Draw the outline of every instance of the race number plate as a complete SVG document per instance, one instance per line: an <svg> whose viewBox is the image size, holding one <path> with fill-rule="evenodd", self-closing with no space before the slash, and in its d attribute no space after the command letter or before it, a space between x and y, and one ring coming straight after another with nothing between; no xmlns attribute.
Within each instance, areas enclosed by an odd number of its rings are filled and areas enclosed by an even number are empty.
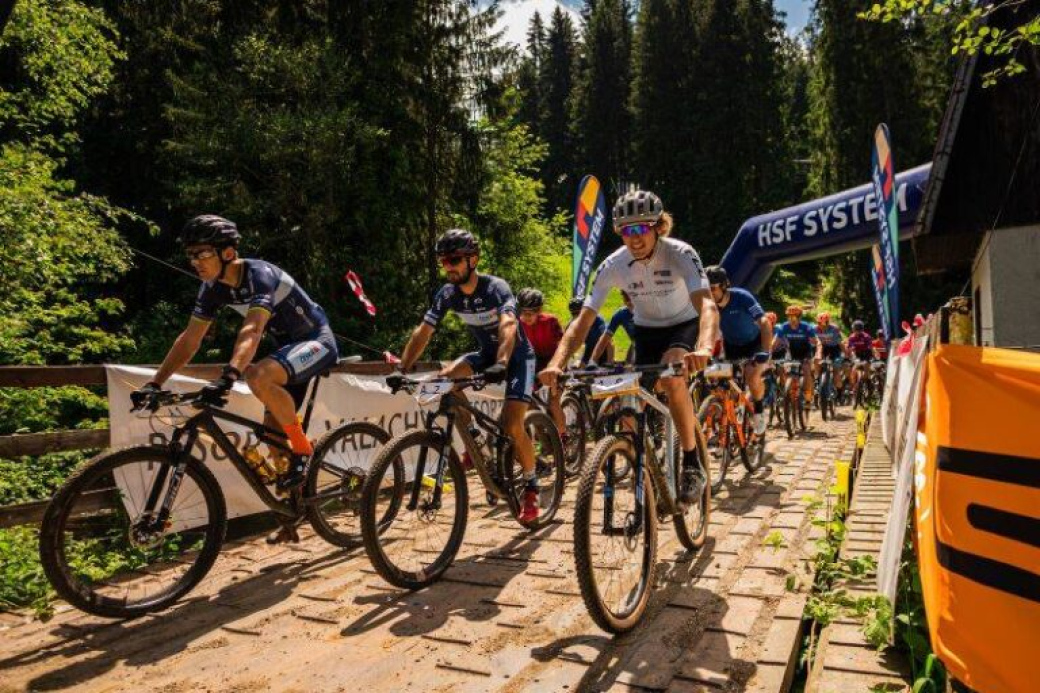
<svg viewBox="0 0 1040 693"><path fill-rule="evenodd" d="M733 364L728 362L713 363L704 369L704 376L708 379L729 379L733 378Z"/></svg>
<svg viewBox="0 0 1040 693"><path fill-rule="evenodd" d="M638 394L640 389L639 379L640 373L624 373L615 375L603 376L594 379L591 386L591 395L593 399L601 399L618 396Z"/></svg>
<svg viewBox="0 0 1040 693"><path fill-rule="evenodd" d="M431 381L423 382L420 386L417 396L418 400L421 405L425 405L450 392L454 387L454 383L449 380L433 380Z"/></svg>

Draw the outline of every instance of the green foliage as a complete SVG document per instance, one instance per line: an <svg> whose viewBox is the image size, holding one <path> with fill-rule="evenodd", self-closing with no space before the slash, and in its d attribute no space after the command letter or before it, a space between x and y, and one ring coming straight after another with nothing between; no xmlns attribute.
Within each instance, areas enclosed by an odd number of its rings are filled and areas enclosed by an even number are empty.
<svg viewBox="0 0 1040 693"><path fill-rule="evenodd" d="M20 0L15 5L9 24L0 38L0 50L15 63L4 68L7 72L0 93L0 131L6 144L14 141L29 142L59 150L76 140L72 129L78 117L94 97L104 92L112 78L115 62L122 57L115 44L114 27L102 11L80 2L54 2L46 0Z"/></svg>
<svg viewBox="0 0 1040 693"><path fill-rule="evenodd" d="M999 79L1012 77L1025 71L1025 67L1017 57L1021 47L1025 45L1040 46L1040 16L1023 14L1013 28L1003 29L986 23L996 13L1009 10L1021 4L1018 0L1000 0L989 3L980 3L969 0L885 0L858 14L861 18L885 23L902 22L922 18L938 22L953 28L950 51L952 55L982 53L1003 58L1002 63L983 75L983 86L993 86Z"/></svg>
<svg viewBox="0 0 1040 693"><path fill-rule="evenodd" d="M31 457L27 456L12 460L0 458L0 506L49 499L71 473L92 455L93 451L71 451Z"/></svg>
<svg viewBox="0 0 1040 693"><path fill-rule="evenodd" d="M762 541L762 545L771 547L775 551L785 547L786 545L783 534L779 530L774 530L767 535Z"/></svg>
<svg viewBox="0 0 1040 693"><path fill-rule="evenodd" d="M51 603L55 594L46 579L38 557L38 531L34 528L22 527L7 529L0 529L0 556L5 557L0 563L0 611L29 607L38 617L47 618L53 613Z"/></svg>
<svg viewBox="0 0 1040 693"><path fill-rule="evenodd" d="M85 388L74 386L26 389L16 388L0 388L0 435L36 432L66 428L97 428L103 425L103 417L107 416L107 402L105 398Z"/></svg>

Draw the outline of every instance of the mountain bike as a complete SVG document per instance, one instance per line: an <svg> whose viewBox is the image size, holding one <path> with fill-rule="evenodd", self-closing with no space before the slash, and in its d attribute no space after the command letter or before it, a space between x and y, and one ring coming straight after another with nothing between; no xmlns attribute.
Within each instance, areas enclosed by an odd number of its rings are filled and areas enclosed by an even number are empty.
<svg viewBox="0 0 1040 693"><path fill-rule="evenodd" d="M738 455L749 475L763 465L765 457L765 435L755 435L753 423L754 407L743 383L743 372L746 359L735 363L723 362L710 365L702 374L710 388L710 393L701 406L698 417L707 440L709 466L713 494L720 492L732 460Z"/></svg>
<svg viewBox="0 0 1040 693"><path fill-rule="evenodd" d="M794 438L796 429L803 431L807 428L807 406L804 401L803 377L811 377L811 374L803 376L803 365L801 361L789 360L780 364L784 372L786 386L783 395L783 415L785 428L790 438Z"/></svg>
<svg viewBox="0 0 1040 693"><path fill-rule="evenodd" d="M786 384L785 373L778 363L770 360L763 375L766 387L766 393L763 403L768 412L767 423L771 427L785 428L783 400Z"/></svg>
<svg viewBox="0 0 1040 693"><path fill-rule="evenodd" d="M464 538L468 514L468 491L466 474L455 448L454 436L458 436L473 463L474 469L489 495L505 500L514 518L519 518L525 485L519 460L514 453L514 443L498 422L469 403L461 393L466 389L481 390L487 385L482 374L466 377L416 380L401 376L389 385L394 392L403 390L416 397L422 407L437 401L437 407L427 413L422 429L397 436L385 445L373 463L361 492L361 529L366 552L377 572L393 586L415 590L433 583L451 566ZM550 523L559 508L565 485L564 456L560 437L549 415L533 408L526 413L525 425L535 447L541 514L536 521L523 526L533 531Z"/></svg>
<svg viewBox="0 0 1040 693"><path fill-rule="evenodd" d="M816 391L816 396L823 421L827 421L834 418L836 402L839 396L834 384L834 373L836 364L829 358L824 358L821 363L821 367L819 379Z"/></svg>
<svg viewBox="0 0 1040 693"><path fill-rule="evenodd" d="M707 452L703 434L697 426L698 456L705 484L697 502L686 506L677 500L681 479L681 447L667 405L639 382L641 374L651 377L683 377L681 364L623 367L586 374L570 374L571 378L592 379L592 397L635 396L637 407L624 406L624 416L634 422L634 427L617 429L599 441L582 472L577 492L574 520L574 551L578 580L583 600L593 620L603 629L616 635L636 628L647 607L655 576L658 522L672 518L680 543L690 551L702 547L707 535L711 483L705 463ZM623 464L633 470L626 478L619 478L617 471Z"/></svg>
<svg viewBox="0 0 1040 693"><path fill-rule="evenodd" d="M201 400L203 390L182 393L160 391L131 411L147 411L156 418L160 409L171 408L173 417L186 419L175 427L168 444L140 445L102 453L74 473L57 492L45 511L40 534L40 557L46 575L56 592L73 606L101 617L128 618L163 609L189 592L214 565L227 529L226 503L217 479L196 453L196 446L209 447L211 458L225 457L293 537L297 526L307 519L322 538L337 546L358 545L357 509L364 473L358 464L362 453L386 442L389 437L379 426L366 422L352 422L329 431L316 444L301 487L280 498L271 487L280 472L277 461L291 454L284 433L220 408L227 402ZM248 428L252 444L239 451L239 434L222 430L221 421ZM319 382L329 371L314 379L303 420L304 429L310 421ZM261 443L267 444L273 459L265 459L256 448Z"/></svg>

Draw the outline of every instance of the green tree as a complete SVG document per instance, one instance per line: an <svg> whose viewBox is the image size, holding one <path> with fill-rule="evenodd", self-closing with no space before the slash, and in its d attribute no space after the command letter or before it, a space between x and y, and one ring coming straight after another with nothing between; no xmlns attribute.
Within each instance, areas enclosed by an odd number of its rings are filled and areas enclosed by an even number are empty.
<svg viewBox="0 0 1040 693"><path fill-rule="evenodd" d="M587 19L584 28L585 59L581 76L577 83L573 122L583 171L594 174L610 189L613 182L614 192L629 177L632 128L629 105L631 96L631 46L632 32L629 3L625 0L602 0L586 4Z"/></svg>
<svg viewBox="0 0 1040 693"><path fill-rule="evenodd" d="M579 54L576 31L570 18L558 6L552 16L546 36L540 78L541 83L542 111L539 132L542 138L548 145L548 152L542 170L542 177L550 210L569 209L572 204L576 186L579 181L575 170L576 158L574 131L571 120L573 111L574 85Z"/></svg>

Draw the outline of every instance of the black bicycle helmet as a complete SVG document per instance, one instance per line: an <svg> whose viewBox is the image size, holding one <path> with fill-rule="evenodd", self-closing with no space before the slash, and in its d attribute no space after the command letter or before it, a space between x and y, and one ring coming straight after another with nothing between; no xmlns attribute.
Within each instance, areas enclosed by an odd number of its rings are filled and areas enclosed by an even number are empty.
<svg viewBox="0 0 1040 693"><path fill-rule="evenodd" d="M517 303L520 310L536 310L541 308L544 304L544 296L542 292L534 288L524 288L519 291L517 295Z"/></svg>
<svg viewBox="0 0 1040 693"><path fill-rule="evenodd" d="M466 230L462 229L450 229L442 234L435 243L435 254L438 256L444 256L456 254L469 255L476 255L479 251L479 245L473 234Z"/></svg>
<svg viewBox="0 0 1040 693"><path fill-rule="evenodd" d="M584 296L577 296L570 299L568 304L568 308L571 313L575 314L580 311L584 304L585 299Z"/></svg>
<svg viewBox="0 0 1040 693"><path fill-rule="evenodd" d="M729 287L729 280L727 271L721 265L714 265L706 268L705 271L709 284L720 284L725 287Z"/></svg>
<svg viewBox="0 0 1040 693"><path fill-rule="evenodd" d="M635 190L624 194L616 202L613 209L613 219L615 227L619 227L631 224L642 223L656 223L661 217L664 211L663 204L659 197L650 191Z"/></svg>
<svg viewBox="0 0 1040 693"><path fill-rule="evenodd" d="M188 221L183 228L178 240L182 246L209 245L219 247L236 246L241 238L235 223L225 218L215 215L199 215Z"/></svg>

